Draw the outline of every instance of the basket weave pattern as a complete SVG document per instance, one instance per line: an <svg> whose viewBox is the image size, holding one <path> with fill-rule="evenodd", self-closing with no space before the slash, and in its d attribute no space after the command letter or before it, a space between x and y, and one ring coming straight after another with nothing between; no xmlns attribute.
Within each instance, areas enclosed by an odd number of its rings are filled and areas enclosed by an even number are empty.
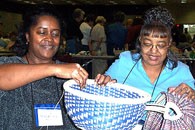
<svg viewBox="0 0 195 130"><path fill-rule="evenodd" d="M101 98L101 96L108 98L112 97L116 99L119 98L136 99L140 98L140 99L144 98L144 96L140 96L138 92L131 92L121 88L115 88L107 86L107 87L100 88L93 84L88 84L85 89L81 90L80 89L79 85L75 84L72 84L69 88L93 95L97 95L97 100L92 100L88 99L85 97L80 97L68 92L66 92L66 85L65 90L65 96L64 100L65 102L65 106L69 115L77 127L87 130L123 130L121 129L127 130L131 129L138 123L139 119L143 116L143 112L145 108L145 104L135 104L127 103L124 99L124 103L118 103L108 102L98 101L98 98Z"/></svg>

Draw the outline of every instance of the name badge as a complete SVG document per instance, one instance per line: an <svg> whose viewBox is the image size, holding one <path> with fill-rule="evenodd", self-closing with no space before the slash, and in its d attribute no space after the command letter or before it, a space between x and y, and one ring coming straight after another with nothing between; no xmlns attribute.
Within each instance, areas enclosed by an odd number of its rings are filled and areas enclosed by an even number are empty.
<svg viewBox="0 0 195 130"><path fill-rule="evenodd" d="M59 126L63 125L62 113L61 110L60 105L50 104L37 104L34 106L35 116L36 126Z"/></svg>

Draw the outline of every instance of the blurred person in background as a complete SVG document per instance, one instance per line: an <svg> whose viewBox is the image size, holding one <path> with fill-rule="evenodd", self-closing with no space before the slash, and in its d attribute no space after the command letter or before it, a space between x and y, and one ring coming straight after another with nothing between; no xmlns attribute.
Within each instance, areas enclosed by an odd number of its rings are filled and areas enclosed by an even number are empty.
<svg viewBox="0 0 195 130"><path fill-rule="evenodd" d="M138 38L141 28L143 24L143 19L141 18L134 18L133 21L132 26L131 26L128 28L128 32L126 40L126 44L125 46L126 50L134 50L135 48L136 40L137 42Z"/></svg>
<svg viewBox="0 0 195 130"><path fill-rule="evenodd" d="M90 39L91 29L93 28L95 20L95 16L92 14L88 14L80 26L80 29L83 35L83 37L81 41L82 45L82 50L85 51L89 51L89 45Z"/></svg>
<svg viewBox="0 0 195 130"><path fill-rule="evenodd" d="M102 16L97 16L96 21L95 19L96 24L95 25L92 29L91 34L91 43L90 41L89 45L90 48L89 48L91 55L101 56L106 55L107 55L106 37L105 30L104 26L106 22L106 19ZM99 73L104 73L104 72L107 68L107 62L106 60L98 59L94 59L92 63L92 78L93 78Z"/></svg>
<svg viewBox="0 0 195 130"><path fill-rule="evenodd" d="M184 30L184 34L186 37L188 43L191 43L192 42L192 38L188 31L188 28L185 28Z"/></svg>
<svg viewBox="0 0 195 130"><path fill-rule="evenodd" d="M110 55L114 56L115 54L114 55L114 50L124 50L124 47L127 35L127 30L125 26L123 24L125 17L125 13L121 11L119 11L114 14L114 23L111 24L107 26L106 30L107 42L107 54ZM110 66L113 61L112 60L108 60L108 66Z"/></svg>
<svg viewBox="0 0 195 130"><path fill-rule="evenodd" d="M80 29L80 25L82 22L84 18L85 13L82 9L78 8L77 8L73 11L72 16L67 22L66 29L66 37L65 37L67 41L66 42L66 52L75 54L79 52L79 50L80 52L82 47L81 43L81 39L83 38L83 35Z"/></svg>

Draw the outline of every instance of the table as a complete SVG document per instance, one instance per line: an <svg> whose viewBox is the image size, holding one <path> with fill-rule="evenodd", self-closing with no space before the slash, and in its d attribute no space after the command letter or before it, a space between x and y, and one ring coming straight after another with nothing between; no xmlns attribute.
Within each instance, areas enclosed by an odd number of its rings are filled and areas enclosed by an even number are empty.
<svg viewBox="0 0 195 130"><path fill-rule="evenodd" d="M106 55L104 56L100 56L84 55L71 55L73 61L77 62L78 63L82 66L87 70L89 74L89 78L94 78L92 75L93 68L92 67L92 63L91 63L92 61L97 59L106 60L108 64L108 68L110 64L111 63L119 56L110 56Z"/></svg>
<svg viewBox="0 0 195 130"><path fill-rule="evenodd" d="M72 58L75 59L99 59L108 60L112 60L117 58L117 56L99 56L85 55L72 55Z"/></svg>
<svg viewBox="0 0 195 130"><path fill-rule="evenodd" d="M0 56L12 56L17 55L13 52L9 51L0 51Z"/></svg>

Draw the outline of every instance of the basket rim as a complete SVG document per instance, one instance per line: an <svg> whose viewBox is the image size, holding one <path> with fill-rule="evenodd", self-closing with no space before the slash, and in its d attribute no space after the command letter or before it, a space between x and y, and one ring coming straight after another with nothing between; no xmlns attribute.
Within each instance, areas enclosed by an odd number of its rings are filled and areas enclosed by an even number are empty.
<svg viewBox="0 0 195 130"><path fill-rule="evenodd" d="M149 101L150 101L151 97L150 94L144 91L134 87L119 83L107 83L107 86L120 89L124 89L128 91L133 91L142 95L144 98L139 99L125 98L121 98L107 97L99 95L90 94L85 92L81 90L76 90L70 87L72 84L76 84L78 85L75 80L72 79L65 82L64 81L63 87L66 93L67 92L68 92L76 96L87 99L102 102L112 103L121 104L144 104ZM87 79L86 84L93 84L95 83L94 79ZM102 86L101 88L103 88Z"/></svg>

